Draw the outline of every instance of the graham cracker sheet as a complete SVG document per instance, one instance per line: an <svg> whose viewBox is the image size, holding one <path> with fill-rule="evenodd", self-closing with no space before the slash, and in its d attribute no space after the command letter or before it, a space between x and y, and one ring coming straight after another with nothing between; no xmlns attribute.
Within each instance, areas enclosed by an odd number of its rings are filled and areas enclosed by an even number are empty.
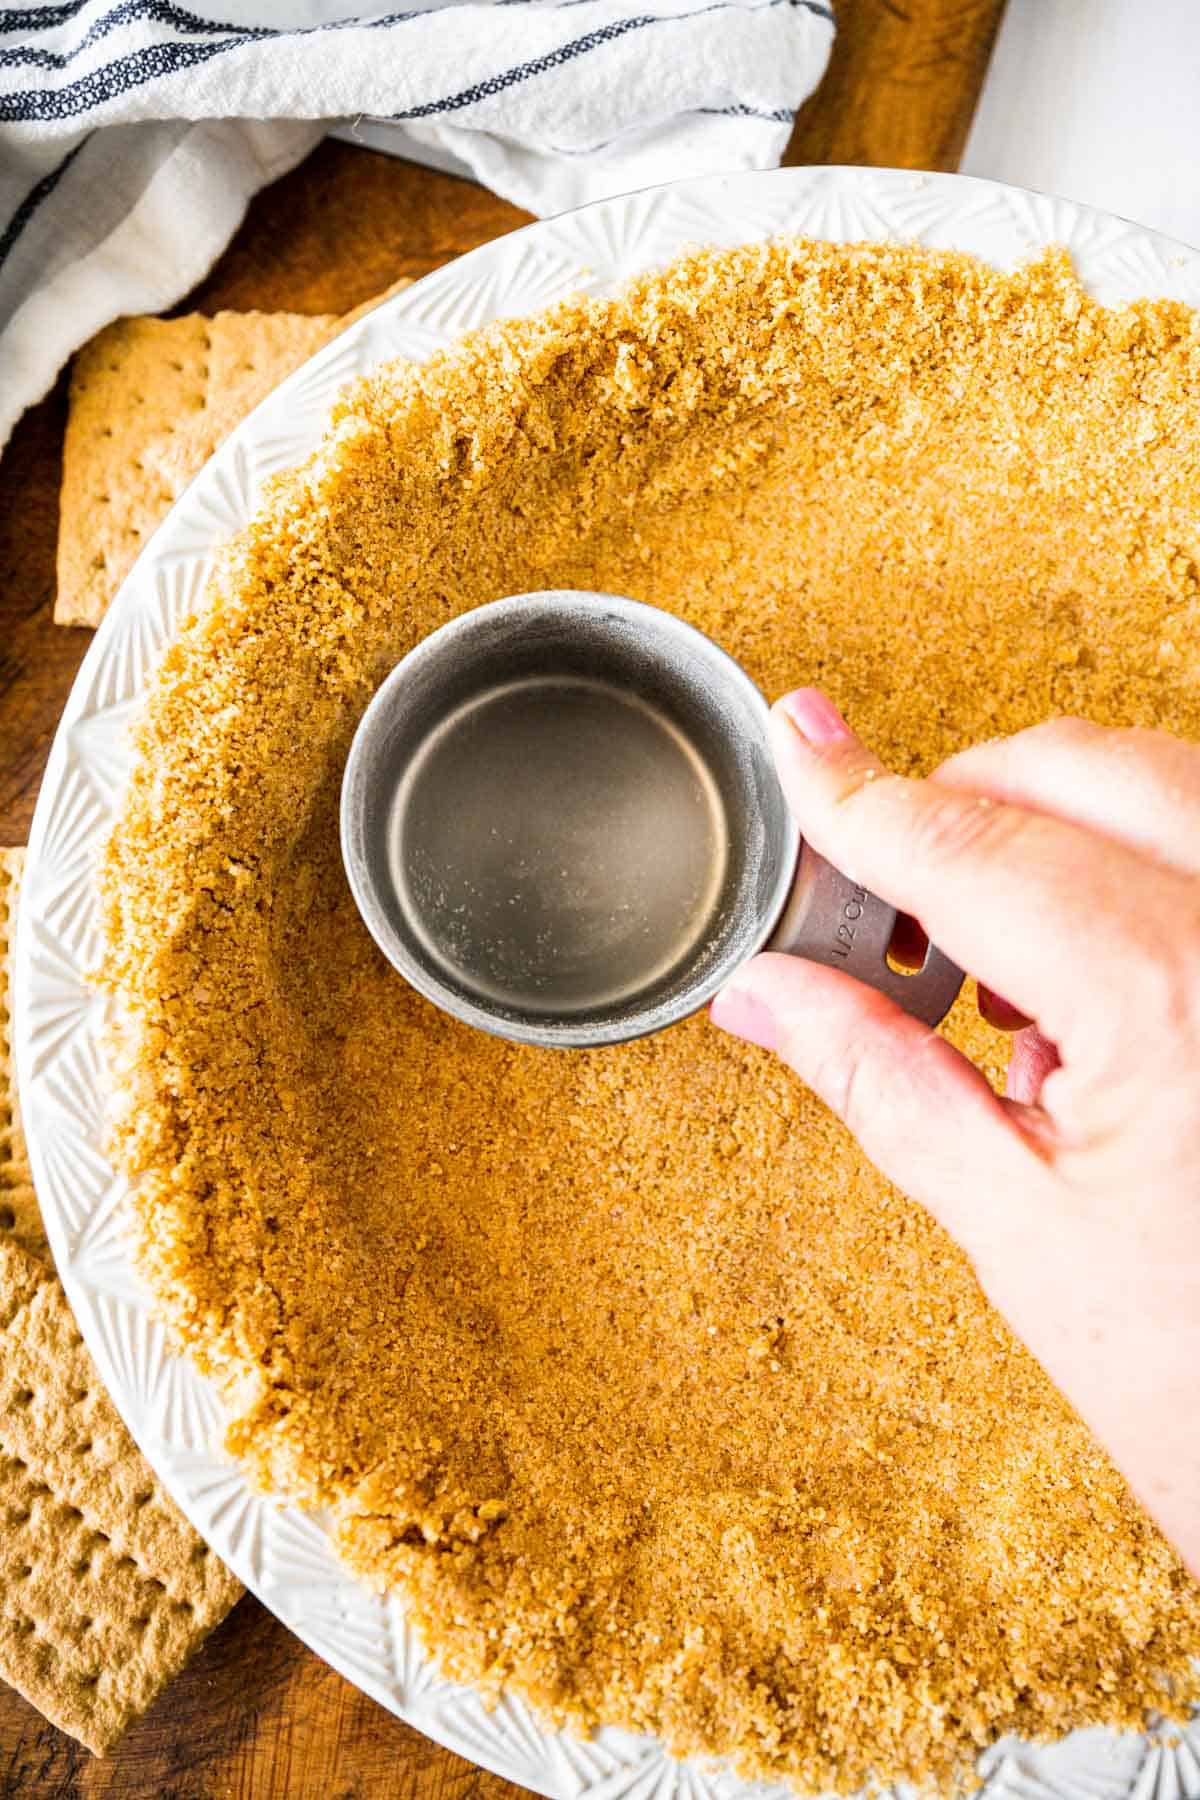
<svg viewBox="0 0 1200 1800"><path fill-rule="evenodd" d="M410 283L405 279L346 315L222 311L210 319L194 313L177 318L131 317L113 322L81 349L73 365L63 463L57 567L56 623L95 626L147 541L168 510L230 431L289 374L337 333Z"/></svg>
<svg viewBox="0 0 1200 1800"><path fill-rule="evenodd" d="M0 1567L0 1674L57 1726L102 1755L180 1669L241 1594L241 1587L179 1513L132 1442L101 1383L55 1275L13 1242L0 1242L0 1513L4 1521Z"/></svg>

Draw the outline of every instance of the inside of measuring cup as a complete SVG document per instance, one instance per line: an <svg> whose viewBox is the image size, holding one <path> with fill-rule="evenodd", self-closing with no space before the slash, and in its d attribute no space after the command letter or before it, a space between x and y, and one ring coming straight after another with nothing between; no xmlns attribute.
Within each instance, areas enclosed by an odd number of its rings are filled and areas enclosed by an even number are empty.
<svg viewBox="0 0 1200 1800"><path fill-rule="evenodd" d="M520 597L476 610L428 639L388 677L359 733L347 777L348 869L354 861L374 904L363 914L392 960L426 995L475 1024L525 1041L560 1044L606 1043L658 1028L698 1008L764 939L788 887L797 845L765 742L766 705L745 674L710 641L671 615L612 596L554 592Z"/></svg>

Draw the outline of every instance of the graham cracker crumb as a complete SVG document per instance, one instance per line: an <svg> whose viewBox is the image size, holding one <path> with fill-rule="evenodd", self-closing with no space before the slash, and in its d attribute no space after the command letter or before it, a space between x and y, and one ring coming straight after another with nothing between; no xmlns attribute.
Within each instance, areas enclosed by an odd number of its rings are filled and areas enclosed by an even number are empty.
<svg viewBox="0 0 1200 1800"><path fill-rule="evenodd" d="M180 1345L225 1388L232 1448L264 1485L336 1511L340 1552L369 1581L403 1587L422 1635L450 1674L523 1694L549 1718L657 1731L677 1753L728 1753L745 1772L841 1792L902 1777L951 1790L995 1738L1182 1715L1199 1691L1200 1593L1084 1426L983 1298L965 1258L923 1211L885 1183L817 1100L771 1059L694 1021L635 1044L567 1056L486 1038L429 1007L383 962L356 913L338 858L338 794L350 737L379 678L433 626L500 595L556 586L621 592L679 613L721 641L768 693L818 682L897 770L920 773L961 747L1064 711L1200 737L1200 335L1194 313L1166 302L1108 310L1087 299L1061 254L1004 275L954 253L786 242L685 259L609 301L579 301L471 336L423 368L389 368L347 394L317 455L272 488L260 517L223 557L205 610L167 655L139 732L136 768L103 868L108 982L129 1022L114 1151L137 1186L141 1263ZM987 1068L1002 1063L1001 1041L961 1004L948 1029Z"/></svg>

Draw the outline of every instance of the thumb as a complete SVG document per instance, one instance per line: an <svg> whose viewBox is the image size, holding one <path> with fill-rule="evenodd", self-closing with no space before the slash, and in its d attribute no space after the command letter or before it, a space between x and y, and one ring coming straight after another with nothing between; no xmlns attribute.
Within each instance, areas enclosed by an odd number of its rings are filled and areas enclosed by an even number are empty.
<svg viewBox="0 0 1200 1800"><path fill-rule="evenodd" d="M1017 1110L998 1099L981 1073L951 1045L883 995L844 974L793 956L765 953L744 965L712 1003L711 1018L718 1028L777 1053L850 1129L871 1161L902 1190L921 1202L970 1253L986 1250L981 1238L990 1208L981 1202L981 1189L1000 1190L1028 1180L1040 1160L1018 1126Z"/></svg>

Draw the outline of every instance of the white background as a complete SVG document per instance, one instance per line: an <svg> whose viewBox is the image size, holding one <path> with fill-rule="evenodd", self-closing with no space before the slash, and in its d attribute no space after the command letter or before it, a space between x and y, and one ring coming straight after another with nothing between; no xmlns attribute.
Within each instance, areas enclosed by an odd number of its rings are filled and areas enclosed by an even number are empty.
<svg viewBox="0 0 1200 1800"><path fill-rule="evenodd" d="M1104 208L1200 246L1200 0L1009 0L962 166L963 172L1028 186Z"/></svg>

